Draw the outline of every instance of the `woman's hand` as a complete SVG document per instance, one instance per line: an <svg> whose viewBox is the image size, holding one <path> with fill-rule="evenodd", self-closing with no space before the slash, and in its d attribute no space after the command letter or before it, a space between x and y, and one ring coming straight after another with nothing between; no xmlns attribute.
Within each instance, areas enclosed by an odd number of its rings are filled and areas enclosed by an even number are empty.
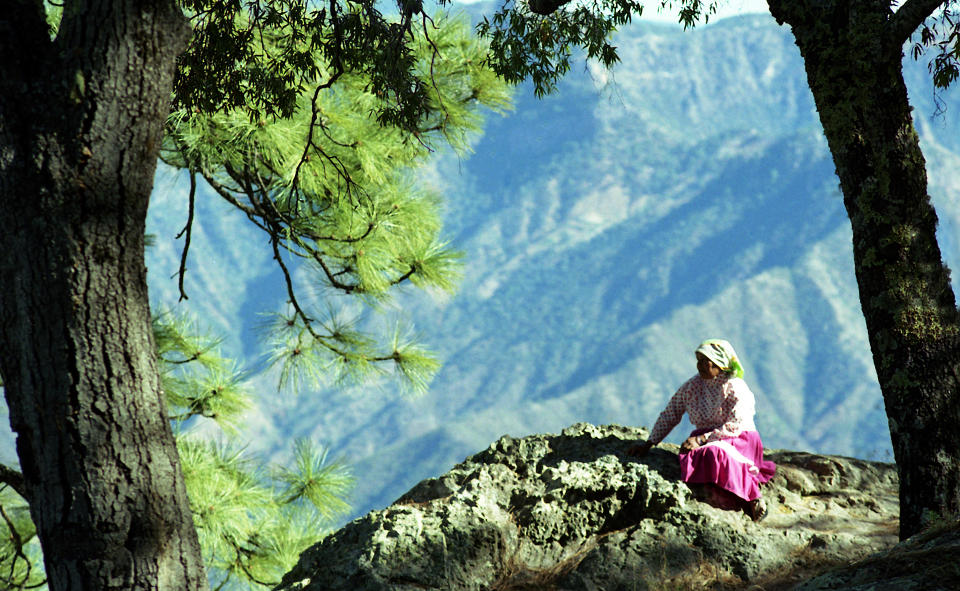
<svg viewBox="0 0 960 591"><path fill-rule="evenodd" d="M681 444L680 448L680 452L689 452L694 450L702 446L705 441L705 437L701 435L702 436L692 436L688 438Z"/></svg>
<svg viewBox="0 0 960 591"><path fill-rule="evenodd" d="M642 457L646 455L653 446L654 445L651 441L646 441L641 443L633 445L626 450L627 455Z"/></svg>

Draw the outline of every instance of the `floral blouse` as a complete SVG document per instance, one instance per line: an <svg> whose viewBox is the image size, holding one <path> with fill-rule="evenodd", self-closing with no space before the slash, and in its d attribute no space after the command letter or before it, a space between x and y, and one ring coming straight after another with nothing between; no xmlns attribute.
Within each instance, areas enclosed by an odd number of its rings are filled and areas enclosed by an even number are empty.
<svg viewBox="0 0 960 591"><path fill-rule="evenodd" d="M735 437L744 431L754 431L755 397L743 379L734 377L721 376L708 380L696 375L683 384L672 397L654 425L650 440L655 444L660 443L680 421L684 413L688 413L691 423L698 429L712 429L706 433L708 441L717 441L724 438Z"/></svg>

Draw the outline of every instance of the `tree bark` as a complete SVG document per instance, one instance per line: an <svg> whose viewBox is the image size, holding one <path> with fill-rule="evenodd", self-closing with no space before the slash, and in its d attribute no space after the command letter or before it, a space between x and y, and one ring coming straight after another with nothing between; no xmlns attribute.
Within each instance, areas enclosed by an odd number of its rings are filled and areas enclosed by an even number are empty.
<svg viewBox="0 0 960 591"><path fill-rule="evenodd" d="M172 0L95 0L67 3L56 40L48 34L40 1L15 0L0 13L0 299L0 367L32 515L42 544L50 590L206 590L207 585L156 365L144 263L144 224L177 56L186 44L188 31L184 17Z"/></svg>
<svg viewBox="0 0 960 591"><path fill-rule="evenodd" d="M900 479L900 538L910 537L938 518L960 515L960 321L953 292L936 237L937 218L928 195L925 163L914 127L902 72L903 26L891 26L893 14L886 0L767 0L772 14L782 24L789 23L805 63L808 79L833 158L853 232L854 260L861 302L886 411Z"/></svg>

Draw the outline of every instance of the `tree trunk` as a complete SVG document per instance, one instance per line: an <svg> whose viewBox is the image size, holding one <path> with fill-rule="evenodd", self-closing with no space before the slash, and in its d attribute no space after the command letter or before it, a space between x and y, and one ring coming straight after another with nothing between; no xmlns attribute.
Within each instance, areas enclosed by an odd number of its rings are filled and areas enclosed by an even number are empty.
<svg viewBox="0 0 960 591"><path fill-rule="evenodd" d="M0 366L32 515L42 544L50 590L166 589L179 591L208 588L158 374L151 328L143 250L145 217L177 58L189 34L182 14L172 0L147 0L67 2L57 40L50 40L39 1L15 0L0 13L0 299Z"/></svg>
<svg viewBox="0 0 960 591"><path fill-rule="evenodd" d="M893 14L886 0L838 0L831 2L788 0L767 0L774 18L790 25L805 63L808 80L833 157L853 232L854 260L861 302L886 411L900 478L901 538L909 537L939 517L960 514L960 325L954 295L936 238L937 217L928 197L925 164L913 123L902 72L904 37L891 25Z"/></svg>

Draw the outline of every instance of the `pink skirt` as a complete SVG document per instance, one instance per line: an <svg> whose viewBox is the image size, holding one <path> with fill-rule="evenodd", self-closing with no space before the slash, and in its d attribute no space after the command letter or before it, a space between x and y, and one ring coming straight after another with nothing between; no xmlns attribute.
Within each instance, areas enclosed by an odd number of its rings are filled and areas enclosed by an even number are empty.
<svg viewBox="0 0 960 591"><path fill-rule="evenodd" d="M763 446L758 431L743 431L737 437L727 438L715 442L711 442L692 451L679 454L681 477L684 482L714 484L746 501L751 501L760 497L760 485L770 480L776 471L775 462L763 460ZM712 429L699 429L692 432L691 436L699 435Z"/></svg>

